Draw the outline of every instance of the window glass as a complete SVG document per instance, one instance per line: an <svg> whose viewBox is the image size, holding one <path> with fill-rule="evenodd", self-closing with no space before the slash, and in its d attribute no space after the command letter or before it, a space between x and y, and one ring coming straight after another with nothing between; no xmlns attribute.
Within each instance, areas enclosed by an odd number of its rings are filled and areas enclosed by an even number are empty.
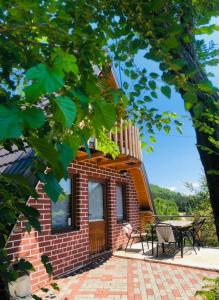
<svg viewBox="0 0 219 300"><path fill-rule="evenodd" d="M63 179L59 182L65 194L60 197L60 198L56 203L52 202L52 225L53 229L57 229L64 228L70 226L71 226L71 206L70 202L71 196L71 180L68 178L67 180Z"/></svg>
<svg viewBox="0 0 219 300"><path fill-rule="evenodd" d="M124 202L123 195L124 195L123 191L124 187L120 185L117 185L116 188L116 206L117 220L119 221L123 221L124 219Z"/></svg>
<svg viewBox="0 0 219 300"><path fill-rule="evenodd" d="M103 220L104 218L104 212L103 208L104 200L104 189L103 184L96 182L91 182L91 180L88 184L89 198L89 220Z"/></svg>

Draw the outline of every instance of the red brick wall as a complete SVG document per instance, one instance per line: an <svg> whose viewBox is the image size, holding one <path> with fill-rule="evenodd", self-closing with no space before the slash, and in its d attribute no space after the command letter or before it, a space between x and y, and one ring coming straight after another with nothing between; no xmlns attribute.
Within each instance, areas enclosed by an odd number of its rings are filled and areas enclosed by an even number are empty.
<svg viewBox="0 0 219 300"><path fill-rule="evenodd" d="M42 229L41 234L33 230L28 234L25 230L25 220L17 223L12 232L7 243L7 252L15 259L19 257L25 257L33 263L35 270L31 275L32 285L33 291L47 284L49 279L39 258L43 254L48 255L52 263L55 277L69 272L85 263L89 260L89 248L88 197L88 178L98 178L105 179L107 184L107 200L108 222L108 244L110 249L114 250L124 245L127 240L122 231L122 224L117 224L116 215L116 199L115 194L117 182L126 182L127 219L134 226L140 226L138 204L134 187L130 176L123 177L114 171L109 169L101 169L93 164L85 163L79 163L73 162L69 168L69 174L77 174L77 200L79 204L77 213L79 226L79 230L66 233L51 234L51 202L47 195L42 190L42 184L40 183L36 186L40 196L38 200L30 198L28 202L29 205L38 209L40 213L40 221Z"/></svg>

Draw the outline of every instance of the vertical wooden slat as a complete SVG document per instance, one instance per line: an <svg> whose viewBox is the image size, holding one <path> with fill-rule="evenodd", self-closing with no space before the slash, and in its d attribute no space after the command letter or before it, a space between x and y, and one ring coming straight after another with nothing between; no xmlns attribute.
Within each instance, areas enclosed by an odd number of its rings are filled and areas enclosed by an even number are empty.
<svg viewBox="0 0 219 300"><path fill-rule="evenodd" d="M139 140L138 133L138 129L136 126L136 156L138 159L139 155Z"/></svg>
<svg viewBox="0 0 219 300"><path fill-rule="evenodd" d="M139 150L140 144L139 135L139 131L137 127L137 134L136 132L137 136L137 156L138 160L140 156L140 148Z"/></svg>
<svg viewBox="0 0 219 300"><path fill-rule="evenodd" d="M134 158L135 156L135 147L134 143L135 145L134 138L134 127L132 124L131 128L132 136L132 151Z"/></svg>
<svg viewBox="0 0 219 300"><path fill-rule="evenodd" d="M123 154L124 153L123 148L123 121L121 118L120 125L120 153Z"/></svg>
<svg viewBox="0 0 219 300"><path fill-rule="evenodd" d="M128 140L129 148L130 156L132 156L133 155L132 150L132 143L131 130L131 126L129 122L128 127Z"/></svg>
<svg viewBox="0 0 219 300"><path fill-rule="evenodd" d="M125 133L125 154L128 155L129 155L129 151L128 140L128 131L127 127L128 126L124 127Z"/></svg>
<svg viewBox="0 0 219 300"><path fill-rule="evenodd" d="M139 154L137 155L139 155L138 159L141 160L142 160L142 152L141 147L140 134L138 130L138 142L139 140L138 144L138 148Z"/></svg>
<svg viewBox="0 0 219 300"><path fill-rule="evenodd" d="M136 129L137 129L135 125L133 129L134 129L134 146L135 152L134 150L135 154L135 158L137 158L137 148L138 142L137 137L137 133Z"/></svg>

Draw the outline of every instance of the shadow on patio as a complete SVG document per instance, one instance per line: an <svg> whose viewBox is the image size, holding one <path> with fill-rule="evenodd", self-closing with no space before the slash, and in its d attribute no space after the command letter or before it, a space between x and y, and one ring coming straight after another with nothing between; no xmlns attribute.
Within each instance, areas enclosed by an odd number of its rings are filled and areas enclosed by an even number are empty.
<svg viewBox="0 0 219 300"><path fill-rule="evenodd" d="M114 256L118 257L131 258L143 260L147 261L163 263L177 265L181 266L185 266L202 269L217 271L219 272L219 248L201 247L199 251L198 250L196 255L194 251L191 247L184 247L184 256L185 257L181 258L180 251L175 249L174 245L165 245L165 253L162 253L162 247L159 247L158 257L156 257L156 241L154 244L154 255L152 255L152 245L149 241L149 250L146 243L144 243L144 249L145 253L142 252L141 243L132 244L132 248L127 248L127 250L119 250L113 253Z"/></svg>

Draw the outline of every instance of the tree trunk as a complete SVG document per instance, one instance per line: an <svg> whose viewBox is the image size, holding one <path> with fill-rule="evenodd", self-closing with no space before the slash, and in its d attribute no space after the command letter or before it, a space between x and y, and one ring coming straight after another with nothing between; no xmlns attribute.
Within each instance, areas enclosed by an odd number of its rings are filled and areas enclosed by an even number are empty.
<svg viewBox="0 0 219 300"><path fill-rule="evenodd" d="M198 145L201 145L212 148L212 145L209 145L210 143L207 135L202 133L197 129L196 128L197 145L197 149L198 149L201 161L203 165L206 177L209 190L210 198L211 205L213 210L216 228L218 238L219 240L219 176L215 174L208 174L208 171L213 170L219 170L219 155L215 154L209 154L205 151L201 150L199 146Z"/></svg>
<svg viewBox="0 0 219 300"><path fill-rule="evenodd" d="M214 215L217 234L219 241L219 175L215 174L209 174L208 172L212 170L219 171L219 159L218 150L209 140L209 134L200 131L200 129L195 127L195 122L193 109L191 107L190 113L192 117L193 123L195 128L197 143L197 147L200 157L205 173L207 181L210 196L210 200ZM188 65L196 69L196 75L190 80L192 84L198 85L202 80L208 80L207 76L203 69L199 65L197 58L196 60L195 52L191 44L190 45L186 44L181 53L181 58L187 61ZM199 91L197 94L198 96L198 103L202 103L204 109L210 109L212 112L212 106L214 115L218 116L219 110L215 103L219 97L216 93L207 95L204 93ZM215 123L209 121L201 117L200 121L204 122L210 127L214 129L213 137L217 142L219 139L219 125ZM206 147L215 151L211 154L207 151L202 149L202 147ZM185 92L179 91L183 98Z"/></svg>

